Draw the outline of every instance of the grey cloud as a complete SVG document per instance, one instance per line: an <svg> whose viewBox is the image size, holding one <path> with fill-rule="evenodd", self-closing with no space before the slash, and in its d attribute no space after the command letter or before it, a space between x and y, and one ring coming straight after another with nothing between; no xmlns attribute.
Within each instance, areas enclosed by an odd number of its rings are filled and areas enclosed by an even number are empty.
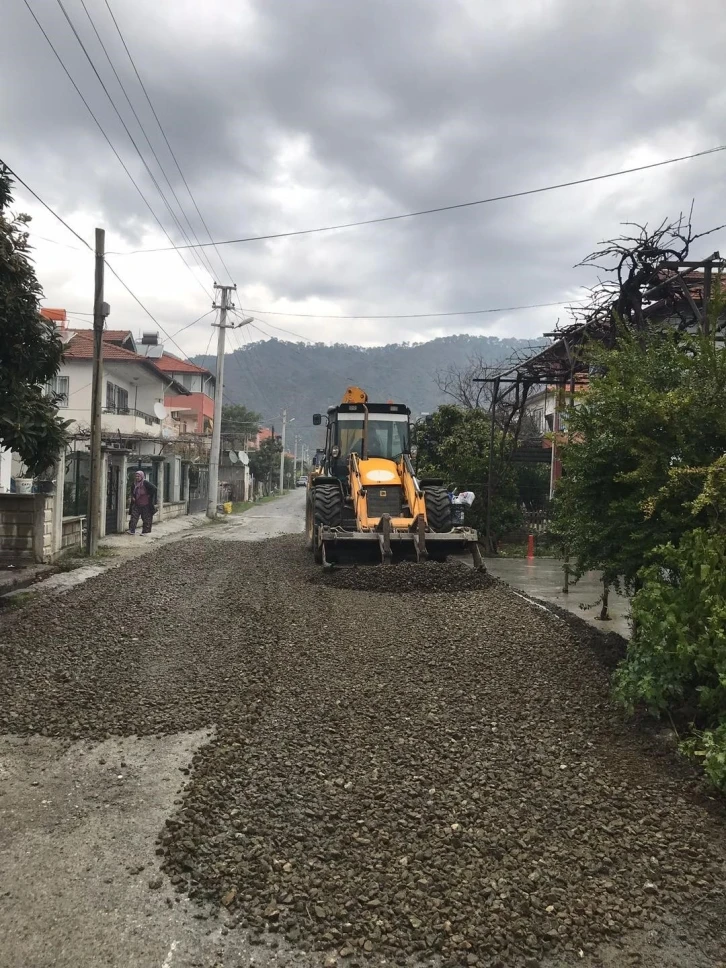
<svg viewBox="0 0 726 968"><path fill-rule="evenodd" d="M621 167L646 148L649 160L716 144L722 137L725 23L719 0L704 0L697 16L677 2L514 2L483 16L490 4L420 0L253 2L246 7L210 0L202 6L115 0L113 6L207 222L217 237L281 230L397 212L541 185ZM223 254L240 286L264 285L277 300L329 299L342 313L439 310L529 303L564 298L593 277L571 266L626 219L651 220L675 214L696 196L696 220L700 229L726 219L719 211L723 156L715 157L600 184L412 221L273 243L226 247ZM0 109L3 153L64 216L93 211L135 247L154 223L82 107L21 3L6 18L2 74L28 81L8 87ZM33 5L171 235L178 237L52 0ZM287 328L324 338L383 341L436 331L441 322L341 324L269 317ZM167 159L100 0L87 0L155 143ZM460 320L460 328L499 326L530 335L542 313ZM139 292L166 316L177 312L179 326L206 308L200 303ZM77 2L67 2L105 77L109 74ZM290 161L297 144L307 148Z"/></svg>

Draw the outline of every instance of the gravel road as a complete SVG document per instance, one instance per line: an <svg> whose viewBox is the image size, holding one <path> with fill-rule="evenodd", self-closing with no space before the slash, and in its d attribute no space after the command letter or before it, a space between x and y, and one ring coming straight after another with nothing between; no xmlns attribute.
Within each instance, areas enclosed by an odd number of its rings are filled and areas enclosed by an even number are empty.
<svg viewBox="0 0 726 968"><path fill-rule="evenodd" d="M397 963L494 966L629 965L712 968L724 957L726 831L721 803L706 795L663 738L621 723L608 705L607 667L595 634L525 602L502 585L452 565L347 570L323 575L311 564L299 535L264 538L302 527L301 492L192 538L157 548L67 593L0 617L0 863L0 966L136 966L341 965Z"/></svg>

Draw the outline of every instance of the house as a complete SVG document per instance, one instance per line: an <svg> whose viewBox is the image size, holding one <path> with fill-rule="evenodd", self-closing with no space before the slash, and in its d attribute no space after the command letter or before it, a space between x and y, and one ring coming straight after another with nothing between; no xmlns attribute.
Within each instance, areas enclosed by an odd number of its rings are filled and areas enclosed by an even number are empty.
<svg viewBox="0 0 726 968"><path fill-rule="evenodd" d="M152 437L161 437L164 401L168 390L184 395L186 390L156 366L155 362L139 355L104 333L102 423L102 432L122 436L139 434ZM71 421L71 431L76 433L90 430L92 390L93 335L91 330L65 330L64 335L64 360L49 389L56 395L61 416ZM110 336L116 337L117 333L112 330Z"/></svg>
<svg viewBox="0 0 726 968"><path fill-rule="evenodd" d="M178 414L178 419L184 433L211 434L214 416L215 378L211 371L163 351L153 362L173 383L165 395L164 403L168 410ZM174 392L174 386L181 388L181 392Z"/></svg>
<svg viewBox="0 0 726 968"><path fill-rule="evenodd" d="M525 406L525 415L529 422L527 429L530 439L525 441L520 437L519 451L522 459L535 459L533 446L549 451L550 475L550 499L557 480L561 479L562 471L561 460L558 453L559 447L566 439L567 431L566 410L572 402L576 407L589 383L586 375L582 374L578 377L573 398L568 388L554 385L546 385L534 393L529 393Z"/></svg>
<svg viewBox="0 0 726 968"><path fill-rule="evenodd" d="M103 330L101 534L125 530L127 497L135 470L142 469L157 488L159 520L207 508L209 450L214 402L214 378L209 371L166 354L155 333L144 333L137 339L130 330ZM6 553L15 561L50 560L64 548L81 543L87 511L90 473L90 436L94 337L92 329L69 328L65 309L43 309L42 314L57 325L64 345L64 358L58 373L46 388L57 400L59 416L69 422L70 443L59 459L52 481L33 485L34 494L16 493L16 481L24 476L18 455L0 451L0 556Z"/></svg>
<svg viewBox="0 0 726 968"><path fill-rule="evenodd" d="M248 445L248 449L255 450L259 450L262 443L273 438L279 439L279 435L274 434L274 428L260 427L256 434L250 436L250 439Z"/></svg>
<svg viewBox="0 0 726 968"><path fill-rule="evenodd" d="M188 394L184 387L157 366L156 361L135 351L137 344L130 331L104 331L102 421L102 450L106 485L102 499L102 534L124 530L128 489L135 470L142 469L159 491L159 516L167 517L186 512L189 494L188 467L191 460L186 446L175 448L172 444L182 437L183 428L163 406L167 393L182 397ZM93 331L66 328L61 332L65 344L63 364L49 388L57 397L60 416L70 421L72 445L65 458L64 474L64 517L82 517L86 514L90 460L89 450L92 391Z"/></svg>

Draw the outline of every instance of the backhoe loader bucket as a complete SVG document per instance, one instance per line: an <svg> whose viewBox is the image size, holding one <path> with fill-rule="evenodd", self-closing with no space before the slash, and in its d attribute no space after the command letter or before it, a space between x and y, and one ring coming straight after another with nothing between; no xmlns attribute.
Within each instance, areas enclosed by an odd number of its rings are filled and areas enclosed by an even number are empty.
<svg viewBox="0 0 726 968"><path fill-rule="evenodd" d="M321 563L325 566L359 564L390 564L402 561L442 561L451 555L471 554L476 568L484 568L478 544L477 531L462 526L446 533L434 533L417 527L414 531L404 531L391 527L390 516L385 515L381 520L380 526L374 531L348 531L341 528L330 529L321 526L317 538Z"/></svg>

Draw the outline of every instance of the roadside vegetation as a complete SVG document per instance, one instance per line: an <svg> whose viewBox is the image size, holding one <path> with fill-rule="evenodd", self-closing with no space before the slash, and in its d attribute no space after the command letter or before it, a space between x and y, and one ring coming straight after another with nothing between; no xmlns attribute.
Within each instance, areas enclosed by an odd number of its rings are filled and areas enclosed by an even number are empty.
<svg viewBox="0 0 726 968"><path fill-rule="evenodd" d="M632 595L633 637L614 679L614 698L630 716L643 708L670 721L680 740L681 751L699 760L712 783L726 791L726 407L726 352L712 338L672 332L630 335L624 330L615 349L591 348L594 377L584 398L568 412L569 444L563 449L563 478L556 495L556 526L569 550L571 571L576 577L591 568L602 569L606 584L623 584ZM721 300L714 300L714 319L720 311Z"/></svg>

